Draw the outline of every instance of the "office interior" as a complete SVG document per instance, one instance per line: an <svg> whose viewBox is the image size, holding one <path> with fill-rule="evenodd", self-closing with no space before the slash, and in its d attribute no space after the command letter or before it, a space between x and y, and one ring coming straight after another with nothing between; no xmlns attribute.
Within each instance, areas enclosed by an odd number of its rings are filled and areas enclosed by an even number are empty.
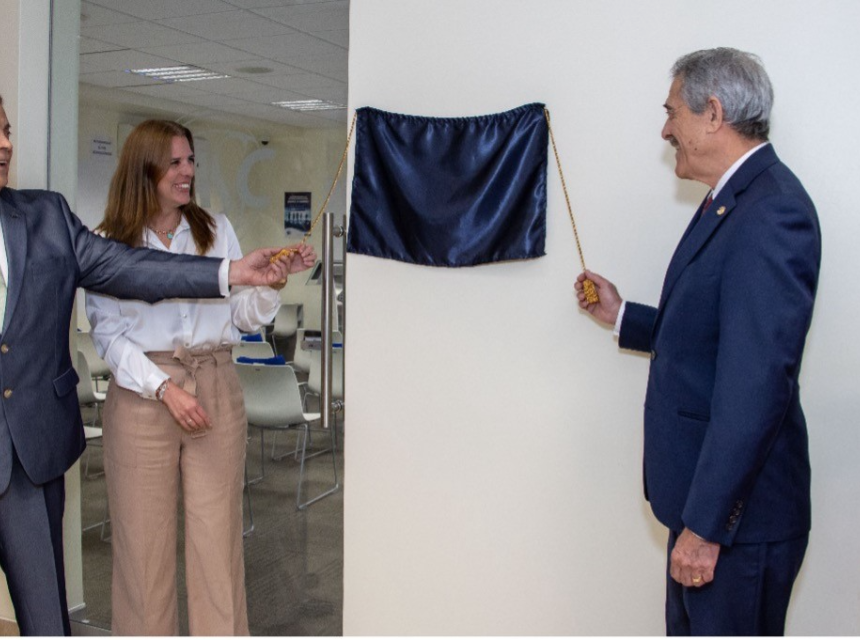
<svg viewBox="0 0 860 640"><path fill-rule="evenodd" d="M330 191L346 140L348 1L307 4L275 2L248 8L242 2L126 2L122 0L5 3L2 10L21 19L20 55L28 60L39 47L33 35L41 28L51 75L52 114L61 120L48 138L53 151L67 143L65 160L55 160L50 186L67 179L66 196L85 225L95 228L102 219L109 184L125 139L135 125L149 118L174 119L190 129L195 137L195 181L198 203L209 211L228 214L243 250L303 242L305 229L286 227L285 199L292 193L307 195L309 223L324 203L339 225L345 212L345 179ZM255 635L340 635L342 631L342 495L345 411L337 413L337 450L330 454L331 438L315 420L304 465L298 455L288 455L302 442L300 429L278 432L249 427L244 539L250 630ZM78 291L73 341L95 383L80 393L89 450L66 478L71 490L66 520L69 568L69 600L74 634L109 635L111 619L111 525L100 436L106 365L93 350L82 291ZM239 344L234 357L284 356L295 373L295 379L279 382L304 395L306 412L319 413L322 312L322 270L321 263L291 278L281 291L282 313L263 332L262 341ZM341 394L344 322L343 239L334 238L330 258L336 269L331 315L337 348L332 367ZM27 115L3 81L3 90L14 124L19 187L24 188L32 177L27 164ZM169 83L165 67L203 66L215 78ZM186 632L183 534L179 526L179 570L180 632ZM302 112L271 104L286 100L317 101L332 108ZM1 616L14 633L14 613L7 596ZM322 255L321 224L307 240ZM331 489L330 496L297 509L300 486L302 504ZM160 68L157 78L127 71ZM23 72L21 88L25 93L33 80ZM279 36L281 48L264 41ZM287 395L286 389L268 394L272 398Z"/></svg>
<svg viewBox="0 0 860 640"><path fill-rule="evenodd" d="M344 254L348 317L344 354L346 412L342 492L308 508L315 518L342 504L339 628L297 623L287 631L268 620L253 633L272 635L662 635L666 531L652 517L641 487L641 416L648 362L618 349L613 337L578 310L571 292L580 267L559 183L548 168L547 255L539 260L460 270L432 269ZM860 484L857 373L860 353L847 328L860 309L856 280L860 223L851 206L860 165L854 148L860 132L853 106L860 101L860 85L850 72L860 61L860 46L854 33L860 9L854 0L726 2L717 7L695 0L350 0L348 19L347 107L329 127L272 126L253 116L177 113L204 143L209 166L247 181L209 181L209 207L229 213L245 250L283 236L279 193L311 190L316 204L324 198L346 141L347 118L360 106L431 116L481 115L541 101L550 109L588 266L618 282L629 299L655 302L670 255L706 187L674 178L671 149L660 137L671 63L691 50L728 45L760 54L777 91L770 141L810 192L821 218L824 256L816 308L801 374L813 470L813 527L808 554L795 588L786 631L791 635L860 635L860 545L851 534L860 527ZM16 133L16 185L76 193L76 210L85 217L88 194L106 170L93 155L93 139L107 133L118 150L123 129L146 114L109 101L102 89L80 89L80 102L62 100L78 87L78 57L55 55L84 29L78 0L0 0L10 36L0 67L0 84ZM70 602L87 606L80 530L100 515L79 507L88 483L79 470L69 476L66 528ZM272 588L301 603L309 620L332 612L314 591L336 562L309 577L283 572ZM251 11L329 3L262 0L212 0L226 10ZM336 201L347 210L352 152ZM0 619L13 620L10 604L0 597ZM144 106L154 109L168 97L143 97ZM304 534L295 520L284 526L297 540ZM292 282L283 295L292 298L304 283ZM278 508L294 509L291 495Z"/></svg>

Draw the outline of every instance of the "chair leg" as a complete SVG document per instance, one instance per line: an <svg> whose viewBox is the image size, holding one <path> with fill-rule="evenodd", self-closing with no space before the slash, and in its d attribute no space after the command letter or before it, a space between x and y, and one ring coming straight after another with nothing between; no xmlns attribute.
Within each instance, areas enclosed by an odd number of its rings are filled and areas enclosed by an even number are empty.
<svg viewBox="0 0 860 640"><path fill-rule="evenodd" d="M99 445L88 444L86 452L86 460L84 474L85 479L91 479L101 477L105 475L105 471L101 471L93 474L89 474L88 470L90 461L90 451L92 446L103 446Z"/></svg>
<svg viewBox="0 0 860 640"><path fill-rule="evenodd" d="M244 473L244 488L248 504L249 524L248 528L243 530L243 537L248 537L255 529L252 504L251 491L251 484L248 480L247 465L247 460L246 458Z"/></svg>
<svg viewBox="0 0 860 640"><path fill-rule="evenodd" d="M338 491L340 487L336 464L335 449L334 447L335 443L333 431L330 435L332 439L331 446L328 450L314 453L310 456L306 456L307 445L310 433L309 424L305 423L299 479L297 494L297 509L302 510L314 503ZM326 452L330 452L332 457L332 463L334 479L334 484L328 489L319 494L315 497L304 502L301 501L304 478L305 464L306 460Z"/></svg>
<svg viewBox="0 0 860 640"><path fill-rule="evenodd" d="M109 504L106 496L103 518L103 521L82 528L81 531L85 532L96 528L100 528L100 540L104 542L110 542L110 535L105 536L106 526L110 523L109 512Z"/></svg>
<svg viewBox="0 0 860 640"><path fill-rule="evenodd" d="M264 475L264 459L265 457L264 452L265 446L264 437L264 433L265 433L263 429L259 429L260 433L261 443L261 458L260 475L256 477L249 480L246 478L247 483L251 485L259 483L263 479ZM247 472L247 466L246 469Z"/></svg>
<svg viewBox="0 0 860 640"><path fill-rule="evenodd" d="M287 457L292 455L295 460L299 460L299 456L300 452L298 434L295 448L291 451L276 456L274 445L272 452L272 460L278 461L282 460ZM277 436L277 431L273 434Z"/></svg>
<svg viewBox="0 0 860 640"><path fill-rule="evenodd" d="M105 506L103 520L101 524L100 540L104 542L109 542L111 539L111 535L105 535L105 531L106 527L110 522L109 511L109 502L106 497Z"/></svg>

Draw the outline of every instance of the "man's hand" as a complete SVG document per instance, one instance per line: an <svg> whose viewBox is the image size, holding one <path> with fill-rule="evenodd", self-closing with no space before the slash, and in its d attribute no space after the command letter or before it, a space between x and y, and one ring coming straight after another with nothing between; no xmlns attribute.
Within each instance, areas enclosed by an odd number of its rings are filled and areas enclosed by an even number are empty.
<svg viewBox="0 0 860 640"><path fill-rule="evenodd" d="M580 306L601 322L611 325L615 324L622 301L614 284L592 272L586 271L579 275L574 285ZM583 288L583 282L587 279L591 280L594 284L599 297L599 302L588 304Z"/></svg>
<svg viewBox="0 0 860 640"><path fill-rule="evenodd" d="M684 586L697 588L713 581L714 573L720 550L720 545L701 539L686 527L678 537L670 556L670 574L673 579Z"/></svg>
<svg viewBox="0 0 860 640"><path fill-rule="evenodd" d="M311 267L316 262L316 255L312 247L305 245L297 245L294 252L287 256L283 256L272 261L272 258L281 252L281 248L265 248L256 250L246 255L240 260L231 261L229 272L229 285L274 286L282 285L286 280L288 274L297 272Z"/></svg>

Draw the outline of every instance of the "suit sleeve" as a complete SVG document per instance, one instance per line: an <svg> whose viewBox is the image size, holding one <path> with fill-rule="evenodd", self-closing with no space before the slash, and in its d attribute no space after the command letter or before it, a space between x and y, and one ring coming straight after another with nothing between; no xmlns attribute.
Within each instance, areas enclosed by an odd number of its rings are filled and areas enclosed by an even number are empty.
<svg viewBox="0 0 860 640"><path fill-rule="evenodd" d="M80 272L78 286L115 297L137 299L152 303L168 298L222 298L217 275L222 260L193 256L177 255L141 248L131 248L124 244L103 238L87 229L70 210L64 198L58 194L59 208L64 217Z"/></svg>
<svg viewBox="0 0 860 640"><path fill-rule="evenodd" d="M722 267L719 312L719 340L710 421L682 516L685 526L706 539L730 546L739 527L726 524L742 519L744 505L775 441L791 401L797 391L795 387L806 336L811 319L820 258L820 238L812 205L800 198L781 195L763 199L756 207L733 213L746 216L732 239L731 250Z"/></svg>
<svg viewBox="0 0 860 640"><path fill-rule="evenodd" d="M651 337L658 310L651 306L630 302L626 302L619 335L619 347L626 349L643 352L650 352L652 347Z"/></svg>

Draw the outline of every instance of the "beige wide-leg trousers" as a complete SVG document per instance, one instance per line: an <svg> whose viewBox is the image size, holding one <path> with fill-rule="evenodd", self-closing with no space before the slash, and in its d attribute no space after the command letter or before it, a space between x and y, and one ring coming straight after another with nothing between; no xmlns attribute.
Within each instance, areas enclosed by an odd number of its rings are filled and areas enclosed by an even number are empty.
<svg viewBox="0 0 860 640"><path fill-rule="evenodd" d="M247 426L241 389L229 349L201 353L179 350L175 353L151 352L146 355L169 375L172 382L195 394L215 426L197 438L180 428L162 403L145 399L111 382L104 412L104 452L112 531L113 561L112 594L112 630L114 635L175 635L179 633L177 602L177 505L181 485L185 519L185 553L189 624L191 635L249 635L244 577L242 499Z"/></svg>

